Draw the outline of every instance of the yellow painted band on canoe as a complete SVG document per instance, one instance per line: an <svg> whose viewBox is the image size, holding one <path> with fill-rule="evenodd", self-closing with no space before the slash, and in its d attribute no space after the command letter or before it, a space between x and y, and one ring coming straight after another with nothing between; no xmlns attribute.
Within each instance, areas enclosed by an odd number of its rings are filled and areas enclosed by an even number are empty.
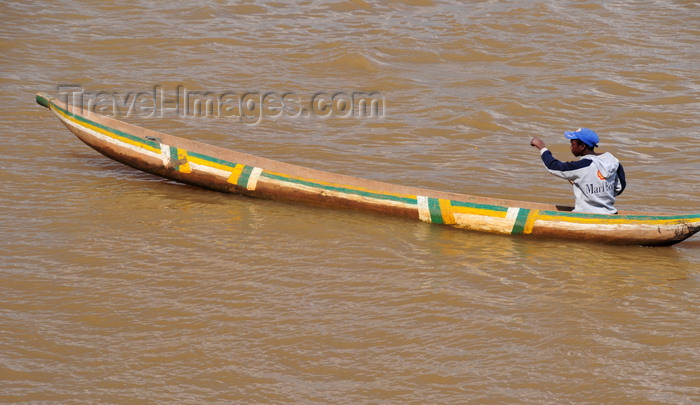
<svg viewBox="0 0 700 405"><path fill-rule="evenodd" d="M228 182L233 184L237 184L240 177L244 168L245 168L245 165L240 164L236 164L229 177L227 180Z"/></svg>
<svg viewBox="0 0 700 405"><path fill-rule="evenodd" d="M539 210L531 210L528 215L523 231L524 234L531 234L534 227L535 220L536 221L539 217Z"/></svg>
<svg viewBox="0 0 700 405"><path fill-rule="evenodd" d="M191 173L191 168L189 162L189 157L187 153L187 150L183 149L177 148L177 159L179 163L180 161L185 162L179 165L177 169L182 173Z"/></svg>
<svg viewBox="0 0 700 405"><path fill-rule="evenodd" d="M439 205L444 225L445 224L455 224L455 220L454 215L455 209L451 204L450 200L443 199L439 199Z"/></svg>

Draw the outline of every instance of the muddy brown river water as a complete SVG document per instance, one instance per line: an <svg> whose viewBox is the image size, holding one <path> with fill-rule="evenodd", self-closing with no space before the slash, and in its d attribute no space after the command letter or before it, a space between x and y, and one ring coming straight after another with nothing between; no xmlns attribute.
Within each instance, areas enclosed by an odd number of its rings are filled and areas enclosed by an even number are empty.
<svg viewBox="0 0 700 405"><path fill-rule="evenodd" d="M696 1L407 1L191 2L175 0L165 3L58 0L53 2L0 2L0 224L0 402L113 403L374 403L378 404L545 403L691 404L700 402L700 237L666 248L622 247L485 235L363 213L305 207L220 194L150 176L112 161L87 148L33 99L37 91L69 97L93 109L148 128L273 159L359 177L491 197L571 204L571 186L547 173L528 139L539 135L559 159L571 158L563 131L586 126L601 134L601 149L612 152L624 163L629 187L616 203L620 209L675 213L700 213L700 7Z"/></svg>

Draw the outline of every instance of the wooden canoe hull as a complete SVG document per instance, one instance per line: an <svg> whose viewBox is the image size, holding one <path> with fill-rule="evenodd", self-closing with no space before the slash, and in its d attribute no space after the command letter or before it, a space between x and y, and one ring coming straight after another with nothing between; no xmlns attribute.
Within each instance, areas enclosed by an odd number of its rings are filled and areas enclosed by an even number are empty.
<svg viewBox="0 0 700 405"><path fill-rule="evenodd" d="M523 235L614 244L655 245L669 245L682 241L700 230L700 215L672 215L627 212L615 215L573 213L558 206L443 192L351 177L297 166L238 152L169 135L136 126L92 112L80 110L39 92L36 97L37 103L48 108L82 141L105 156L140 170L177 181L220 191L259 198L327 207L361 210L404 217L476 231L512 235Z"/></svg>

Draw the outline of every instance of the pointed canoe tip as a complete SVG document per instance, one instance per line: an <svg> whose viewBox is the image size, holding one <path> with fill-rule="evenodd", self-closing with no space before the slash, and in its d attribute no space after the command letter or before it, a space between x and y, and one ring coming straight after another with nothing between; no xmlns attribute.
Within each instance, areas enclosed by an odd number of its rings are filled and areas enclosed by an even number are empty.
<svg viewBox="0 0 700 405"><path fill-rule="evenodd" d="M40 105L47 108L50 108L50 101L51 97L49 97L46 93L40 92L36 94L36 102Z"/></svg>

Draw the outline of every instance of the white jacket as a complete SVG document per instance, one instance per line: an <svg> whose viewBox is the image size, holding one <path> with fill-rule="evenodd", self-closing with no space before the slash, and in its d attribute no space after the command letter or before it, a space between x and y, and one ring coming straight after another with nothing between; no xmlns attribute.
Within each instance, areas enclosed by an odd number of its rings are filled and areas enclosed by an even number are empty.
<svg viewBox="0 0 700 405"><path fill-rule="evenodd" d="M616 196L622 193L626 186L624 170L618 159L608 152L598 155L585 155L578 161L562 162L554 158L551 152L544 147L541 151L542 160L549 172L558 177L572 181L575 200L574 212L616 214L617 210L614 206Z"/></svg>

